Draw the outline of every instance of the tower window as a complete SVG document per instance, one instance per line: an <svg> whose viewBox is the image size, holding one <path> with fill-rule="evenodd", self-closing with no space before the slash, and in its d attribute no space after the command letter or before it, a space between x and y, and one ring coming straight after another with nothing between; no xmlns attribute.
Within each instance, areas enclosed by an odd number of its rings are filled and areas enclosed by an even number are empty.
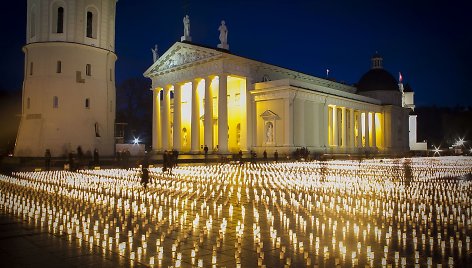
<svg viewBox="0 0 472 268"><path fill-rule="evenodd" d="M86 67L86 74L87 76L91 76L91 72L92 74L91 69L91 64L87 64Z"/></svg>
<svg viewBox="0 0 472 268"><path fill-rule="evenodd" d="M30 75L33 75L33 66L34 66L32 61L31 63L30 61Z"/></svg>
<svg viewBox="0 0 472 268"><path fill-rule="evenodd" d="M64 9L63 7L59 7L57 11L57 26L56 33L63 33L64 31Z"/></svg>
<svg viewBox="0 0 472 268"><path fill-rule="evenodd" d="M61 61L57 61L56 72L58 73L62 73L62 62Z"/></svg>
<svg viewBox="0 0 472 268"><path fill-rule="evenodd" d="M59 101L57 96L54 96L53 99L53 108L58 108L59 104Z"/></svg>
<svg viewBox="0 0 472 268"><path fill-rule="evenodd" d="M90 100L91 99L87 98L85 100L85 108L88 109L90 108Z"/></svg>
<svg viewBox="0 0 472 268"><path fill-rule="evenodd" d="M86 36L90 38L93 38L93 13L89 11L88 13L87 11L87 15L86 22L87 20L86 31Z"/></svg>
<svg viewBox="0 0 472 268"><path fill-rule="evenodd" d="M28 110L29 108L30 110L30 103L31 105L30 99L28 96L27 101L27 106L26 104Z"/></svg>

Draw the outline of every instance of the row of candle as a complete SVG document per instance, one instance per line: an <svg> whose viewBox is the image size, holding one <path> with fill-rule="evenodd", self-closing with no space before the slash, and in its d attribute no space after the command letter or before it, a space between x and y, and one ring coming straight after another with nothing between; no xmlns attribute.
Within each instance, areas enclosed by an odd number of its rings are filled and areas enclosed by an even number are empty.
<svg viewBox="0 0 472 268"><path fill-rule="evenodd" d="M421 263L451 265L460 265L470 262L470 238L472 234L471 181L455 177L471 174L472 159L461 157L443 158L384 159L380 160L246 164L241 166L223 165L181 166L173 170L173 174L163 174L158 168L150 170L151 181L145 189L140 184L140 169L83 170L78 172L55 171L51 172L16 173L13 177L1 177L1 208L53 233L66 233L68 237L84 246L98 246L107 251L115 251L131 260L155 266L272 266L312 266L394 264L398 266L417 266Z"/></svg>

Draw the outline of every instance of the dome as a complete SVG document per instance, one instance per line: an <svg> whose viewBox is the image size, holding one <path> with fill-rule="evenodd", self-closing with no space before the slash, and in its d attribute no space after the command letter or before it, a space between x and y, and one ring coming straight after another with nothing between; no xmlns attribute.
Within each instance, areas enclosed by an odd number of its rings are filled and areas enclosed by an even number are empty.
<svg viewBox="0 0 472 268"><path fill-rule="evenodd" d="M356 86L357 88L357 92L378 91L376 90L389 91L399 91L398 84L395 78L387 71L381 68L372 69L363 75L359 81Z"/></svg>

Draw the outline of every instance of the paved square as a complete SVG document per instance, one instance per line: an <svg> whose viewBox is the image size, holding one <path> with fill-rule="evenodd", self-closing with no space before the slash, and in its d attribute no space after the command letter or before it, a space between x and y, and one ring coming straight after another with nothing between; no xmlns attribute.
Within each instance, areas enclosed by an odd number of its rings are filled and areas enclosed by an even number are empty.
<svg viewBox="0 0 472 268"><path fill-rule="evenodd" d="M0 175L0 208L3 215L0 236L2 243L1 253L11 265L41 265L53 259L52 266L79 263L83 266L126 266L130 264L158 267L330 267L339 265L343 267L364 266L427 267L464 267L472 263L471 241L472 231L472 159L465 157L443 157L437 158L387 159L380 160L277 163L265 163L234 165L179 166L170 173L162 173L160 168L150 169L151 182L144 188L140 183L140 169L83 170L76 172L61 171L16 173L11 177Z"/></svg>

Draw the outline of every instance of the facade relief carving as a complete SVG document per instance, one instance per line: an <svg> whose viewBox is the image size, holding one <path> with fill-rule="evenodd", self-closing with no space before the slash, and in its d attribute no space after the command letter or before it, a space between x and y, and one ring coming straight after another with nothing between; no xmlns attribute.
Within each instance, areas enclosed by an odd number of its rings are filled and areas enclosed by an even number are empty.
<svg viewBox="0 0 472 268"><path fill-rule="evenodd" d="M153 72L160 72L168 70L178 66L184 65L195 62L201 61L212 57L218 55L216 54L202 51L185 49L186 48L179 48L169 55L164 57L159 58L160 64L154 68Z"/></svg>

